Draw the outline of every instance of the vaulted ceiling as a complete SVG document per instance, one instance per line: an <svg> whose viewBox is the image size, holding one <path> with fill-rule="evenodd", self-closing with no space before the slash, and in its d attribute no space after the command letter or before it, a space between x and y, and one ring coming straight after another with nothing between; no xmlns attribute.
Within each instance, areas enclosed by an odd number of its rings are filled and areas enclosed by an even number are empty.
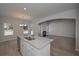
<svg viewBox="0 0 79 59"><path fill-rule="evenodd" d="M27 14L24 12L24 8L26 8L26 12L30 13L33 19L36 19L44 17L55 14L56 13L62 12L70 9L78 8L78 4L70 3L4 3L0 4L0 16L8 17L12 17L20 19L23 19L23 15ZM27 16L26 19L28 18ZM31 17L30 16L30 18L31 18Z"/></svg>

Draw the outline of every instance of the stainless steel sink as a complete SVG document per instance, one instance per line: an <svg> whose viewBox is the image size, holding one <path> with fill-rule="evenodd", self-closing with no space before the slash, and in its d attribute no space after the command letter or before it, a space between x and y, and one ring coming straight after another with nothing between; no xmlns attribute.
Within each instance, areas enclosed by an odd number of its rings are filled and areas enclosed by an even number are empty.
<svg viewBox="0 0 79 59"><path fill-rule="evenodd" d="M25 39L30 40L35 40L35 38L29 37L24 37Z"/></svg>

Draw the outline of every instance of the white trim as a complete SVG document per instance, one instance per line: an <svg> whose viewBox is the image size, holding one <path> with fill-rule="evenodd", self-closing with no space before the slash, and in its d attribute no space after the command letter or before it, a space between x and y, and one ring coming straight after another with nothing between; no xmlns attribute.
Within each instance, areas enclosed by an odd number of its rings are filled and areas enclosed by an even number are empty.
<svg viewBox="0 0 79 59"><path fill-rule="evenodd" d="M74 50L79 52L79 49L75 48L77 49Z"/></svg>

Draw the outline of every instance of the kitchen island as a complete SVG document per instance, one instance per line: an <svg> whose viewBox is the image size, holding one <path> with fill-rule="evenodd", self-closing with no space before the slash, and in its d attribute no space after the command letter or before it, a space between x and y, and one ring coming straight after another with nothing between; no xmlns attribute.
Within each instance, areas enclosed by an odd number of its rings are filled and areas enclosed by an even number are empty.
<svg viewBox="0 0 79 59"><path fill-rule="evenodd" d="M50 56L50 44L53 40L54 39L50 39L42 37L34 36L35 40L28 40L23 37L19 37L21 38L20 43L20 51L23 56Z"/></svg>

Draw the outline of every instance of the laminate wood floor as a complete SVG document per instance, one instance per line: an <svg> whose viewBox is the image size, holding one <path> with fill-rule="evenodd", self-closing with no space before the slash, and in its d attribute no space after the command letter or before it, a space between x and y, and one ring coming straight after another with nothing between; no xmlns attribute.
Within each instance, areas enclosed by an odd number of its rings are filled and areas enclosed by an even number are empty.
<svg viewBox="0 0 79 59"><path fill-rule="evenodd" d="M75 46L76 42L75 44L75 38L68 37L58 36L53 35L51 36L47 37L55 40L51 43L51 48L50 52L51 50L51 55L58 56L78 56L79 54L79 52L75 51Z"/></svg>
<svg viewBox="0 0 79 59"><path fill-rule="evenodd" d="M17 41L15 40L11 40L4 42L0 42L0 56L20 56L20 53L18 52L17 45Z"/></svg>
<svg viewBox="0 0 79 59"><path fill-rule="evenodd" d="M0 56L21 56L19 52L18 51L17 44L17 40L11 40L4 42L0 42ZM50 55L53 56L78 56L79 54L79 52L77 52L73 49L69 49L63 48L58 44L57 45L56 41L55 41L51 43ZM58 47L58 45L59 45L59 46Z"/></svg>

